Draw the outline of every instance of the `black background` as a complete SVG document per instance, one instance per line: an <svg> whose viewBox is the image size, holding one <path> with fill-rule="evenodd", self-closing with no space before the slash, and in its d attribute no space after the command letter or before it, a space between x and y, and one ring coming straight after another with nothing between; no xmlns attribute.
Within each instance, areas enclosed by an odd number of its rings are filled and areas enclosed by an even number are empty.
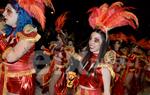
<svg viewBox="0 0 150 95"><path fill-rule="evenodd" d="M76 47L81 48L85 45L86 45L87 41L92 30L88 24L88 15L87 13L88 9L89 9L95 6L99 6L104 3L106 3L110 4L114 2L119 1L117 0L52 0L54 7L56 11L54 14L51 13L53 10L49 8L46 8L46 14L45 12L46 18L46 22L47 20L46 26L46 30L45 28L44 32L40 31L39 32L42 36L41 42L37 43L39 44L43 44L48 45L47 43L56 38L56 35L54 23L58 16L64 12L67 11L69 11L68 18L63 28L63 30L69 34L74 34L74 36L75 40L74 40ZM149 39L150 35L150 13L149 15L150 10L148 9L150 9L149 5L148 0L119 0L121 1L124 3L124 6L131 6L135 8L135 9L131 11L138 17L139 21L139 27L137 30L133 30L131 27L127 26L119 28L114 29L109 32L110 34L112 33L123 32L127 35L134 35L138 41L139 39L145 38ZM0 0L0 7L3 8L7 3L7 1L5 0ZM35 24L37 24L38 26L38 24L35 20Z"/></svg>

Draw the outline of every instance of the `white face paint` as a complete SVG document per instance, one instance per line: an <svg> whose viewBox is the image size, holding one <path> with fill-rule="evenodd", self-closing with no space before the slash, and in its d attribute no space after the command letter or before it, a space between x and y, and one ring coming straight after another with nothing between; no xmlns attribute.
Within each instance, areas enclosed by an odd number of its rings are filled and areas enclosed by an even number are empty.
<svg viewBox="0 0 150 95"><path fill-rule="evenodd" d="M6 8L5 6L5 12L4 10L3 15L6 20L5 21L7 25L14 27L16 27L17 20L18 16L18 14L14 8L13 8L11 4L7 4Z"/></svg>
<svg viewBox="0 0 150 95"><path fill-rule="evenodd" d="M91 52L98 54L102 43L101 36L99 33L93 32L91 35L89 42L89 47Z"/></svg>

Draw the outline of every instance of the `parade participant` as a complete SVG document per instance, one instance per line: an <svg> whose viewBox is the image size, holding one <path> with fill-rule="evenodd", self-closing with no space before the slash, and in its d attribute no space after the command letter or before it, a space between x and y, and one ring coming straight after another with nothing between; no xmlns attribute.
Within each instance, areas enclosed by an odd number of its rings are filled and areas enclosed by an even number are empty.
<svg viewBox="0 0 150 95"><path fill-rule="evenodd" d="M143 57L144 59L145 55L140 48L140 47L135 44L131 47L131 48L130 52L128 56L128 60L125 72L126 72L126 76L123 77L125 78L124 82L126 89L126 93L130 95L137 95L137 93L141 90L142 86L141 88L142 84L140 83L143 81L141 81L144 64Z"/></svg>
<svg viewBox="0 0 150 95"><path fill-rule="evenodd" d="M76 59L80 59L77 61L81 62L79 66L80 70L79 73L75 72L72 67L72 70L68 72L68 76L67 78L69 82L68 83L68 87L73 87L77 86L77 90L75 94L78 95L111 95L111 90L110 92L111 86L111 75L114 76L114 73L111 64L113 64L115 62L116 54L112 51L108 51L110 52L106 53L107 45L109 39L108 38L108 31L116 27L127 25L129 25L135 28L138 23L136 16L130 12L126 11L125 10L122 6L124 4L121 2L115 2L110 6L109 7L107 3L104 4L98 8L96 7L88 11L91 12L89 19L89 23L92 28L95 29L92 33L89 40L88 44L89 50L87 54L85 57L77 56L77 54L73 55L72 56ZM77 84L73 85L70 80L73 79L73 75L77 75L73 83L75 82ZM136 23L136 26L134 23L130 23L132 22L133 19ZM78 80L78 83L75 81ZM76 65L75 63L74 67ZM105 54L105 58L104 56ZM104 61L103 59L104 57Z"/></svg>
<svg viewBox="0 0 150 95"><path fill-rule="evenodd" d="M35 43L39 40L41 36L37 33L37 28L32 24L32 20L31 18L33 17L40 23L42 28L44 29L45 25L44 7L46 3L43 1L31 0L33 1L27 0L13 0L7 4L3 13L3 15L5 19L5 24L6 22L4 29L2 30L5 34L5 38L0 41L1 42L0 44L1 44L0 48L2 52L2 57L4 61L0 64L2 64L4 68L4 79L0 80L4 81L4 85L1 85L3 89L2 90L1 95L7 95L5 94L14 95L34 95L35 93L35 87L34 78L35 70L33 66L32 57L34 51Z"/></svg>
<svg viewBox="0 0 150 95"><path fill-rule="evenodd" d="M48 92L51 95L65 95L66 93L66 83L65 73L67 68L69 64L68 52L74 52L74 47L69 45L68 42L67 35L64 33L63 32L62 28L66 19L66 16L67 12L61 14L57 19L55 23L56 27L55 30L56 30L58 34L57 35L57 41L56 41L53 43L51 43L49 49L47 53L45 51L43 52L51 56L52 60L50 61L50 65L47 67L43 68L40 72L37 77L39 81L43 81L41 83L43 91L42 93ZM42 77L40 76L41 74L42 76ZM48 91L47 89L48 86Z"/></svg>

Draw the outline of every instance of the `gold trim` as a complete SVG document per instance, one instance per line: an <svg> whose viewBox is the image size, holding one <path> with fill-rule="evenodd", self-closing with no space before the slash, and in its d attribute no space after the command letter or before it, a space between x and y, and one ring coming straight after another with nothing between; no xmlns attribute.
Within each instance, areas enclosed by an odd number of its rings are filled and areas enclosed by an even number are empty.
<svg viewBox="0 0 150 95"><path fill-rule="evenodd" d="M71 54L71 55L75 53L75 50L73 46L66 46L64 49L65 51Z"/></svg>
<svg viewBox="0 0 150 95"><path fill-rule="evenodd" d="M64 63L64 65L55 64L56 67L60 69L63 68L67 67L69 64L68 63Z"/></svg>
<svg viewBox="0 0 150 95"><path fill-rule="evenodd" d="M22 71L16 72L7 72L7 77L20 77L30 75L36 72L35 69L31 69L31 70Z"/></svg>
<svg viewBox="0 0 150 95"><path fill-rule="evenodd" d="M27 40L31 42L35 42L40 41L38 40L42 37L38 34L37 33L36 37L28 39Z"/></svg>
<svg viewBox="0 0 150 95"><path fill-rule="evenodd" d="M18 31L17 36L21 39L26 39L30 41L31 42L36 42L42 37L38 34L34 37L28 37L19 32Z"/></svg>
<svg viewBox="0 0 150 95"><path fill-rule="evenodd" d="M2 74L4 75L2 80L4 81L3 85L1 85L2 87L2 91L1 95L6 95L6 90L7 92L6 88L7 89L6 85L7 81L7 72L5 64L1 63L0 66L0 79ZM2 69L3 67L3 71Z"/></svg>
<svg viewBox="0 0 150 95"><path fill-rule="evenodd" d="M24 27L23 31L28 34L32 32L37 32L37 28L34 28L32 24L28 24Z"/></svg>
<svg viewBox="0 0 150 95"><path fill-rule="evenodd" d="M75 72L71 71L69 71L67 75L67 86L68 88L72 88L74 84L74 81L77 76Z"/></svg>
<svg viewBox="0 0 150 95"><path fill-rule="evenodd" d="M104 62L110 64L114 64L116 61L116 57L117 55L115 51L114 50L110 50L108 51L107 51L104 57Z"/></svg>
<svg viewBox="0 0 150 95"><path fill-rule="evenodd" d="M5 59L8 54L9 52L10 54L10 52L13 48L12 47L8 47L2 54L2 59Z"/></svg>
<svg viewBox="0 0 150 95"><path fill-rule="evenodd" d="M3 95L6 95L7 89L6 82L7 84L7 72L5 64L4 66L4 82L3 86L4 84L3 89Z"/></svg>
<svg viewBox="0 0 150 95"><path fill-rule="evenodd" d="M110 72L113 79L115 78L115 72L113 70L111 65L107 64L98 64L97 68L98 67L104 68L108 68L108 69Z"/></svg>
<svg viewBox="0 0 150 95"><path fill-rule="evenodd" d="M69 71L68 74L71 75L76 76L76 73L72 71Z"/></svg>

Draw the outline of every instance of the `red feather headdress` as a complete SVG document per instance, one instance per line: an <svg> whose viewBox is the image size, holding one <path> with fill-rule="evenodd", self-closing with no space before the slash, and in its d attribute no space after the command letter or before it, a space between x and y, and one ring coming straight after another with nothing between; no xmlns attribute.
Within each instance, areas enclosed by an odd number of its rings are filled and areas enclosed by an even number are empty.
<svg viewBox="0 0 150 95"><path fill-rule="evenodd" d="M49 6L54 10L53 4L52 4L51 0L17 0L17 1L20 6L21 7L28 12L28 14L35 18L41 25L44 30L45 27L45 14L44 16L45 12L45 6Z"/></svg>
<svg viewBox="0 0 150 95"><path fill-rule="evenodd" d="M89 22L90 26L94 29L99 29L106 33L110 30L114 28L122 26L129 25L135 29L137 28L139 24L138 21L137 16L132 13L126 10L130 8L129 7L127 8L128 7L123 7L123 3L121 2L116 2L114 3L110 6L107 4L106 3L102 5L98 8L98 7L91 8L88 12L90 12L91 13L89 17Z"/></svg>
<svg viewBox="0 0 150 95"><path fill-rule="evenodd" d="M65 12L63 13L56 19L55 24L55 29L59 34L61 32L67 18L67 16L68 12Z"/></svg>

